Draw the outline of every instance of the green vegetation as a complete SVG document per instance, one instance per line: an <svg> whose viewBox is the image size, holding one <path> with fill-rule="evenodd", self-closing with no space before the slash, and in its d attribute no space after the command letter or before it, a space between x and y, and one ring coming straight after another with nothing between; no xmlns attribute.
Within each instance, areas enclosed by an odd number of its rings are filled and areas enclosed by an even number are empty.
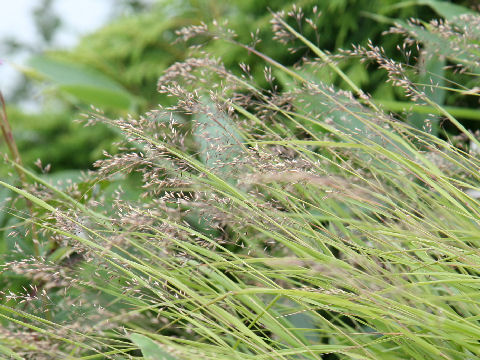
<svg viewBox="0 0 480 360"><path fill-rule="evenodd" d="M56 53L31 61L36 74L56 84L58 96L73 99L80 108L91 99L110 99L88 113L83 121L116 136L117 144L96 144L106 150L90 171L68 182L68 174L31 171L27 161L7 160L10 171L18 171L20 182L0 180L2 249L5 260L2 271L0 355L16 359L324 359L474 359L480 357L480 271L480 188L479 133L467 120L478 121L480 15L457 5L433 1L387 2L382 11L368 15L372 22L394 23L386 17L395 7L407 12L424 5L445 19L441 21L398 21L385 37L385 50L363 37L353 49L331 53L314 42L330 19L311 6L282 6L254 25L271 23L272 33L264 39L243 44L242 36L221 22L188 25L178 33L186 43L171 45L170 37L163 40L168 49L183 49L180 56L154 61L160 55L139 40L135 61L150 63L148 69L121 71L119 65L128 58L126 46L112 45L119 53L101 63L94 60L106 40L143 27L135 22L151 21L152 34L185 25L172 15L172 22L156 23L152 14L110 26L80 45L78 63L67 62L68 54ZM341 18L344 29L329 46L338 46L354 39L355 25ZM166 68L158 80L158 98L142 86L157 80L159 68ZM6 117L2 116L2 130L12 149ZM323 11L344 10L348 2L340 1ZM246 29L249 19L232 16ZM61 71L50 71L59 61Z"/></svg>
<svg viewBox="0 0 480 360"><path fill-rule="evenodd" d="M37 97L41 94L46 112L38 115L45 119L45 125L39 125L29 115L10 110L10 118L27 166L32 167L37 158L41 158L44 164L51 164L53 171L89 169L93 160L99 157L99 148L79 139L89 138L96 144L112 143L119 140L115 133L102 131L95 140L91 132L71 125L71 119L76 119L89 110L92 104L113 117L141 114L161 104L168 104L169 99L155 91L157 81L167 67L190 56L191 49L178 39L175 32L186 26L217 21L222 25L225 20L238 36L235 41L246 44L255 43L255 37L261 36L261 41L256 44L257 49L289 67L297 63L303 56L312 57L312 52L297 42L298 50L294 55L274 41L270 23L271 15L268 9L289 12L292 0L265 1L237 0L222 3L212 0L160 0L150 10L117 19L102 29L84 38L76 48L70 51L50 51L38 54L22 69L29 79L34 79L39 86L28 83L29 95ZM397 0L341 0L320 2L311 0L296 3L304 8L307 16L314 18L322 13L316 29L303 27L303 33L321 49L335 52L340 48L348 49L353 44L367 45L368 38L380 44L392 54L401 39L395 36L381 37L382 32L390 28L392 18L406 19L412 17L427 21L437 16L447 17L456 12L438 1L405 2L401 7ZM398 100L406 101L400 92L385 84L386 75L378 72L369 72L357 62L346 59L342 64L342 70L363 89L398 111ZM262 60L234 43L222 42L207 43L205 49L214 56L221 57L226 67L238 75L240 71L238 64L244 63L262 87L268 87L263 75ZM51 39L52 26L61 22L51 9L53 0L45 0L39 9L37 22L48 25L46 29L40 28L45 44ZM335 73L322 72L320 80L347 89ZM444 102L451 106L471 107L472 104L460 104L458 98L449 95ZM48 133L49 152L46 156L36 153L45 143L44 133ZM66 153L71 160L69 164L63 161ZM205 39L199 37L195 44L205 43ZM312 14L314 5L318 8L317 15ZM72 152L72 146L83 149ZM255 36L256 29L261 31Z"/></svg>

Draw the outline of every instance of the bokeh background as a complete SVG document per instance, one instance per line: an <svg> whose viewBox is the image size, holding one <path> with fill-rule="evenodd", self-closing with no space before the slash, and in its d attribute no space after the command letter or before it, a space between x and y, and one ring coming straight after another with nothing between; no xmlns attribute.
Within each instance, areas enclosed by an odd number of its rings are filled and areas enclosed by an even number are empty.
<svg viewBox="0 0 480 360"><path fill-rule="evenodd" d="M317 31L308 30L306 35L323 49L333 52L340 48L350 49L352 44L366 44L369 39L385 48L389 56L402 59L402 54L394 49L399 40L394 35L382 36L396 18L403 20L414 17L427 21L433 18L452 15L462 6L469 8L476 6L476 1L468 0L451 1L429 0L400 1L392 0L343 0L321 1L306 0L296 1L236 0L225 2L210 0L83 0L19 0L3 3L0 14L0 89L5 96L9 117L25 166L35 168L36 159L51 165L50 175L60 178L75 177L101 156L103 150L115 151L112 147L116 135L110 130L100 126L92 130L73 121L93 105L114 116L136 115L169 101L156 92L156 80L168 66L189 56L188 46L177 40L175 31L185 26L218 20L236 31L240 42L251 43L251 30L258 28L264 41L257 45L260 50L284 64L294 66L308 51L292 54L271 40L270 11L289 10L294 3L311 16L314 6L320 14ZM370 71L356 62L344 61L341 65L346 74L375 98L398 108L405 96L385 82L386 78L383 73ZM257 57L236 46L218 42L207 46L207 51L222 58L228 68L239 70L238 63L243 62L249 65L258 82L265 84L263 69ZM471 106L441 92L435 95L436 100L448 106ZM442 63L431 62L425 65L443 77ZM342 80L325 75L322 80L343 87ZM423 118L413 113L410 117L411 123L423 124ZM474 130L477 124L466 116L463 120ZM7 170L4 165L0 171L0 176L6 176ZM439 130L439 137L447 129L447 125ZM5 144L0 139L0 150L5 150Z"/></svg>

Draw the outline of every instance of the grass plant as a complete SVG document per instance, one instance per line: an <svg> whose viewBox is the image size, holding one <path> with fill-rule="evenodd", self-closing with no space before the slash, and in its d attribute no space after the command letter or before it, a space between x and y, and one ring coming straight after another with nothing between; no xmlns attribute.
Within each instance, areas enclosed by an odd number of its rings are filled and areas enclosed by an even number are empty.
<svg viewBox="0 0 480 360"><path fill-rule="evenodd" d="M158 90L176 99L176 106L156 109L139 118L108 119L98 110L88 115L87 124L101 122L121 130L126 138L117 155L106 154L82 182L61 189L23 168L34 186L22 190L1 180L0 185L30 200L39 216L31 218L14 208L10 211L36 225L41 234L40 255L5 262L3 275L27 277L31 284L23 291L3 291L4 305L0 305L0 353L15 359L237 359L241 360L294 359L477 359L480 355L480 250L480 223L478 138L444 107L428 97L427 85L435 85L435 78L421 84L414 81L416 65L396 63L374 44L343 53L371 63L371 71L387 71L393 86L403 89L414 106L431 110L458 128L455 137L441 138L430 132L432 122L425 116L423 130L414 127L361 90L341 69L341 58L322 52L290 25L303 17L298 7L288 14L273 14L273 27L280 42L301 41L315 56L290 69L263 54L266 80L272 87L266 91L255 84L245 65L243 77L226 70L221 61L199 51L196 57L170 67L159 80ZM425 45L425 32L452 43L450 64L470 78L468 83L448 85L466 96L478 97L478 82L480 17L468 14L446 22L398 24L392 32L405 34L413 52ZM180 35L232 39L232 33L215 25L186 28ZM353 92L337 89L318 80L311 68L332 71L343 78ZM137 181L138 195L124 192L120 184L127 178ZM459 26L467 21L473 28Z"/></svg>

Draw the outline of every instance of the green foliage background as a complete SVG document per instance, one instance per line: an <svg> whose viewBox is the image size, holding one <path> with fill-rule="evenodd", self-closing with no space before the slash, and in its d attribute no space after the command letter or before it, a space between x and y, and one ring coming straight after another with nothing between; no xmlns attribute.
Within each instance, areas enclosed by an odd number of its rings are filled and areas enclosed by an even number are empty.
<svg viewBox="0 0 480 360"><path fill-rule="evenodd" d="M284 47L276 46L269 22L270 11L289 10L293 1L237 1L221 2L210 0L162 0L146 12L138 12L115 20L98 31L82 39L77 47L69 51L48 51L31 59L28 68L24 69L26 76L42 88L46 112L32 116L13 108L9 109L11 119L26 165L30 167L37 158L41 158L44 164L52 164L52 171L67 169L84 169L90 167L92 159L98 158L99 152L115 139L115 135L107 130L93 132L70 123L93 104L112 115L124 116L128 113L138 114L168 101L155 91L157 79L168 66L189 56L189 51L184 43L175 41L177 37L175 31L185 26L211 22L214 18L220 23L227 20L230 27L237 32L239 42L249 43L252 30L258 28L263 40L257 48L286 66L292 66L303 56L308 54L308 50L291 55ZM306 34L322 49L333 51L339 48L349 49L352 44L366 44L369 38L375 43L381 43L389 54L394 54L398 36L381 37L381 33L392 25L385 19L404 19L414 17L427 20L438 15L434 8L425 4L441 3L436 1L405 2L405 6L395 0L351 0L319 1L306 0L295 3L310 16L314 5L322 13L317 36L311 32ZM378 72L371 72L357 63L348 61L341 64L345 73L367 92L380 99L393 100L399 96L385 81L385 75ZM233 44L217 42L205 48L208 52L221 57L227 68L239 72L238 63L248 64L254 77L266 87L262 66L257 66L259 58ZM333 78L328 80L342 87L341 80ZM445 103L455 105L455 99L447 98Z"/></svg>

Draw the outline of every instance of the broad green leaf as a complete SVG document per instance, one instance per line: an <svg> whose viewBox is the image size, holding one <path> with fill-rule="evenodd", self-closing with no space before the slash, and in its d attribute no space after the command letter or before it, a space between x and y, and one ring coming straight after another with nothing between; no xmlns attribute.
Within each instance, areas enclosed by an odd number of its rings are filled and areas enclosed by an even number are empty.
<svg viewBox="0 0 480 360"><path fill-rule="evenodd" d="M285 314L285 309L289 309L287 315L289 316L284 316L284 320L288 322L288 326L293 334L307 343L317 343L321 341L319 332L314 331L318 329L318 324L315 320L310 311L298 306L298 304L288 299L284 299L274 308L280 314Z"/></svg>
<svg viewBox="0 0 480 360"><path fill-rule="evenodd" d="M128 97L121 93L114 91L97 87L85 85L63 85L59 87L60 90L72 95L83 103L91 104L97 107L117 109L122 109L127 110L131 108L132 102Z"/></svg>
<svg viewBox="0 0 480 360"><path fill-rule="evenodd" d="M23 220L13 216L7 218L5 225L4 240L3 238L2 248L4 248L6 253L17 258L22 258L29 255L33 255L34 251L32 243L29 237L25 236L26 227L22 224ZM22 209L26 211L26 208Z"/></svg>
<svg viewBox="0 0 480 360"><path fill-rule="evenodd" d="M240 144L241 136L230 118L225 114L217 109L213 103L205 97L201 103L208 111L208 115L204 110L197 116L196 120L200 125L195 134L195 138L200 148L200 156L204 164L211 168L217 168L222 175L226 176L227 179L233 179L231 175L235 170L234 162L242 153L242 148Z"/></svg>
<svg viewBox="0 0 480 360"><path fill-rule="evenodd" d="M439 105L443 105L446 93L443 87L445 84L444 76L446 63L445 58L433 55L426 55L429 54L435 54L435 50L432 43L426 43L418 66L419 74L418 83L425 84L423 91L429 99L433 101ZM438 126L439 118L421 114L419 113L414 113L408 117L407 121L413 126L419 129L423 129L435 135L438 135ZM426 122L427 118L429 119L429 123ZM430 86L434 84L436 86Z"/></svg>
<svg viewBox="0 0 480 360"><path fill-rule="evenodd" d="M130 335L131 340L139 347L143 355L146 360L178 360L174 357L173 357L164 351L160 346L160 345L144 335L136 334L135 333Z"/></svg>
<svg viewBox="0 0 480 360"><path fill-rule="evenodd" d="M467 52L462 49L458 49L458 43L450 40L438 34L431 31L427 28L411 24L401 20L396 20L396 23L400 25L413 37L426 46L429 45L431 49L435 49L435 56L439 57L442 56L454 62L459 63L470 68L477 72L480 70L477 61L473 60L470 53Z"/></svg>
<svg viewBox="0 0 480 360"><path fill-rule="evenodd" d="M436 12L444 18L449 21L455 22L458 21L458 17L465 14L470 15L474 15L476 13L465 7L445 1L431 0L417 0L418 5L425 5L430 7Z"/></svg>
<svg viewBox="0 0 480 360"><path fill-rule="evenodd" d="M65 190L70 184L80 182L82 177L82 171L78 170L60 170L62 171L57 171L40 175L39 176L41 179L47 182L59 190Z"/></svg>
<svg viewBox="0 0 480 360"><path fill-rule="evenodd" d="M53 252L53 253L48 256L48 261L52 262L53 263L59 263L64 259L71 255L74 251L71 247L60 247Z"/></svg>
<svg viewBox="0 0 480 360"><path fill-rule="evenodd" d="M416 6L428 6L438 14L448 21L453 22L459 24L464 22L459 19L459 16L464 15L475 15L475 12L463 6L452 3L448 1L438 0L406 0L408 1L403 1L391 6L391 9L396 9L405 7Z"/></svg>
<svg viewBox="0 0 480 360"><path fill-rule="evenodd" d="M75 64L57 60L46 56L35 56L30 59L29 64L30 68L25 72L31 76L44 79L54 84L62 91L75 97L78 101L104 108L103 107L127 110L134 106L136 102L135 98L117 83L108 77L93 69Z"/></svg>
<svg viewBox="0 0 480 360"><path fill-rule="evenodd" d="M7 216L6 211L8 211L8 209L4 209L3 207L8 205L11 202L7 201L7 199L11 195L11 191L5 188L1 188L0 191L0 232L1 234L1 229L4 225L7 220Z"/></svg>
<svg viewBox="0 0 480 360"><path fill-rule="evenodd" d="M369 110L358 102L349 97L346 93L334 92L334 86L324 79L323 74L312 67L307 67L301 71L302 76L318 86L318 92L308 91L298 91L295 83L291 82L284 85L287 89L292 90L292 103L295 107L297 112L308 117L312 114L317 114L317 118L315 119L319 126L312 126L308 124L301 124L309 127L313 134L323 131L320 123L332 124L335 128L340 130L346 134L356 137L365 134L370 131L368 127ZM382 139L377 136L371 136L371 139L376 142L381 143Z"/></svg>

